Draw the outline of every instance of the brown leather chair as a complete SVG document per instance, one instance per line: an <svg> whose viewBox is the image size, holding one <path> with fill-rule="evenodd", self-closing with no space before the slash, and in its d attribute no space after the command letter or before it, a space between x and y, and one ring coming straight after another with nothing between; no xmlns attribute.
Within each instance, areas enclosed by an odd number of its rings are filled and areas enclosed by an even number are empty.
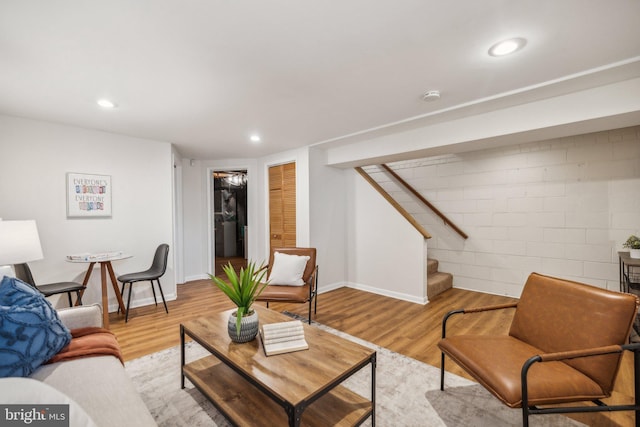
<svg viewBox="0 0 640 427"><path fill-rule="evenodd" d="M615 292L575 282L532 273L526 283L520 299L517 303L448 312L443 319L442 339L437 345L441 350L441 390L444 390L445 355L449 357L506 405L512 408L522 408L523 426L528 426L528 417L532 414L613 411L635 411L636 425L640 425L640 379L638 375L640 368L640 344L627 344L630 331L638 310L638 299L633 295ZM467 314L515 307L515 313L508 335L494 336L462 335L446 337L447 320L454 314ZM636 388L634 405L606 405L599 400L611 395L624 350L634 351L634 372ZM540 408L536 405L550 405L591 400L595 405Z"/></svg>
<svg viewBox="0 0 640 427"><path fill-rule="evenodd" d="M278 252L290 255L309 256L302 278L305 284L302 286L295 286L283 285L276 283L270 283L256 300L259 301L265 301L269 308L269 302L309 303L308 319L309 325L311 322L311 313L312 303L314 303L314 313L317 313L317 290L318 268L316 264L316 248L272 248L270 254L267 276L267 280L270 280L271 273L274 263L274 253Z"/></svg>

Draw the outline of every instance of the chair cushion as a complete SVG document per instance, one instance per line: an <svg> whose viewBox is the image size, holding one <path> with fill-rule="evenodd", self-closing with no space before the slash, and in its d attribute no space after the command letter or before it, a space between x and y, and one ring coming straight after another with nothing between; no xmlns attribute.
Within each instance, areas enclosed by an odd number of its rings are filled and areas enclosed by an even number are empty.
<svg viewBox="0 0 640 427"><path fill-rule="evenodd" d="M637 312L636 299L634 295L615 292L576 282L532 273L526 282L510 327L509 335L540 349L542 353L560 352L611 345L625 345ZM604 391L611 392L619 366L620 356L595 356L597 357L569 359L565 363L584 373L600 384Z"/></svg>
<svg viewBox="0 0 640 427"><path fill-rule="evenodd" d="M257 299L259 301L270 301L293 302L303 303L309 301L309 285L299 286L290 286L268 285Z"/></svg>
<svg viewBox="0 0 640 427"><path fill-rule="evenodd" d="M0 284L0 377L27 376L42 364L56 354L70 342L71 338L70 332L60 320L55 310L42 294L31 286L15 278L5 276Z"/></svg>
<svg viewBox="0 0 640 427"><path fill-rule="evenodd" d="M81 290L85 287L81 283L73 282L56 282L37 286L38 290L46 296L69 292L76 292Z"/></svg>
<svg viewBox="0 0 640 427"><path fill-rule="evenodd" d="M310 258L309 256L292 255L279 252L275 252L273 265L270 272L269 279L269 283L276 285L301 286L306 285L302 278L307 264Z"/></svg>
<svg viewBox="0 0 640 427"><path fill-rule="evenodd" d="M531 357L545 352L510 336L482 336L460 335L445 338L438 343L439 348L506 405L513 408L522 407L521 370L525 361ZM535 363L529 371L528 380L529 403L533 405L550 404L603 398L608 396L598 384L586 375L563 362ZM583 399L575 399L582 395Z"/></svg>

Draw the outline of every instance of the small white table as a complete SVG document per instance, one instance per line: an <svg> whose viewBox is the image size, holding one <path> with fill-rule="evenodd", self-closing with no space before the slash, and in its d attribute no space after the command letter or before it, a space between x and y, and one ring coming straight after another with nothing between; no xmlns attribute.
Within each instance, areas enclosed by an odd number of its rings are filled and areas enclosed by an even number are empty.
<svg viewBox="0 0 640 427"><path fill-rule="evenodd" d="M82 283L86 288L95 264L100 262L101 275L102 297L103 327L109 329L109 323L108 301L107 284L107 272L108 272L118 303L121 313L125 314L125 307L111 263L114 261L131 258L131 255L120 252L110 252L106 253L87 254L77 255L71 255L67 257L67 261L74 263L90 263ZM82 297L84 290L83 288L80 296Z"/></svg>

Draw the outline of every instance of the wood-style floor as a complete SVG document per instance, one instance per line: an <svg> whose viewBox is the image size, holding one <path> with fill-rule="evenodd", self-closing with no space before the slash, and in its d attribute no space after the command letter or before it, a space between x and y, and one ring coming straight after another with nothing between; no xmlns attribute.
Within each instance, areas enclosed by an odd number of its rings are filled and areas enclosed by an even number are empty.
<svg viewBox="0 0 640 427"><path fill-rule="evenodd" d="M436 347L441 335L441 319L448 310L498 304L515 301L511 298L456 289L452 289L434 298L425 306L348 288L341 288L319 295L316 321L434 366L440 366L440 352ZM167 316L162 305L131 309L128 323L124 323L124 316L116 313L110 313L111 329L116 335L121 346L125 360L131 360L179 344L179 323L216 311L233 308L233 304L214 286L207 280L178 285L178 300L168 302L169 312ZM449 323L449 331L453 334L486 334L507 333L514 310L502 310L454 317ZM590 426L634 426L633 414L626 412L609 414L577 414L571 416ZM618 402L632 403L633 389L632 358L628 354L623 361L612 399ZM287 310L306 316L307 305L271 303L270 308L279 311ZM457 365L450 361L447 364L447 371L469 378ZM497 353L496 364L501 359Z"/></svg>

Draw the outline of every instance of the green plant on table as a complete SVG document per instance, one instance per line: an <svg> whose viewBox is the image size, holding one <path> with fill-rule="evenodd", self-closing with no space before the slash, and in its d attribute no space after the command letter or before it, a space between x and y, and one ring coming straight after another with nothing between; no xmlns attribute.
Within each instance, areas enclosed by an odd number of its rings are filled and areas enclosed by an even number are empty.
<svg viewBox="0 0 640 427"><path fill-rule="evenodd" d="M246 268L241 268L238 275L230 262L222 268L227 277L227 281L213 275L209 274L210 280L237 306L236 321L236 330L239 337L240 335L241 321L243 316L251 314L251 307L254 302L263 291L268 283L263 281L268 270L262 265L257 267L255 262L249 261Z"/></svg>
<svg viewBox="0 0 640 427"><path fill-rule="evenodd" d="M640 238L634 235L631 235L623 245L623 247L631 249L640 249Z"/></svg>

